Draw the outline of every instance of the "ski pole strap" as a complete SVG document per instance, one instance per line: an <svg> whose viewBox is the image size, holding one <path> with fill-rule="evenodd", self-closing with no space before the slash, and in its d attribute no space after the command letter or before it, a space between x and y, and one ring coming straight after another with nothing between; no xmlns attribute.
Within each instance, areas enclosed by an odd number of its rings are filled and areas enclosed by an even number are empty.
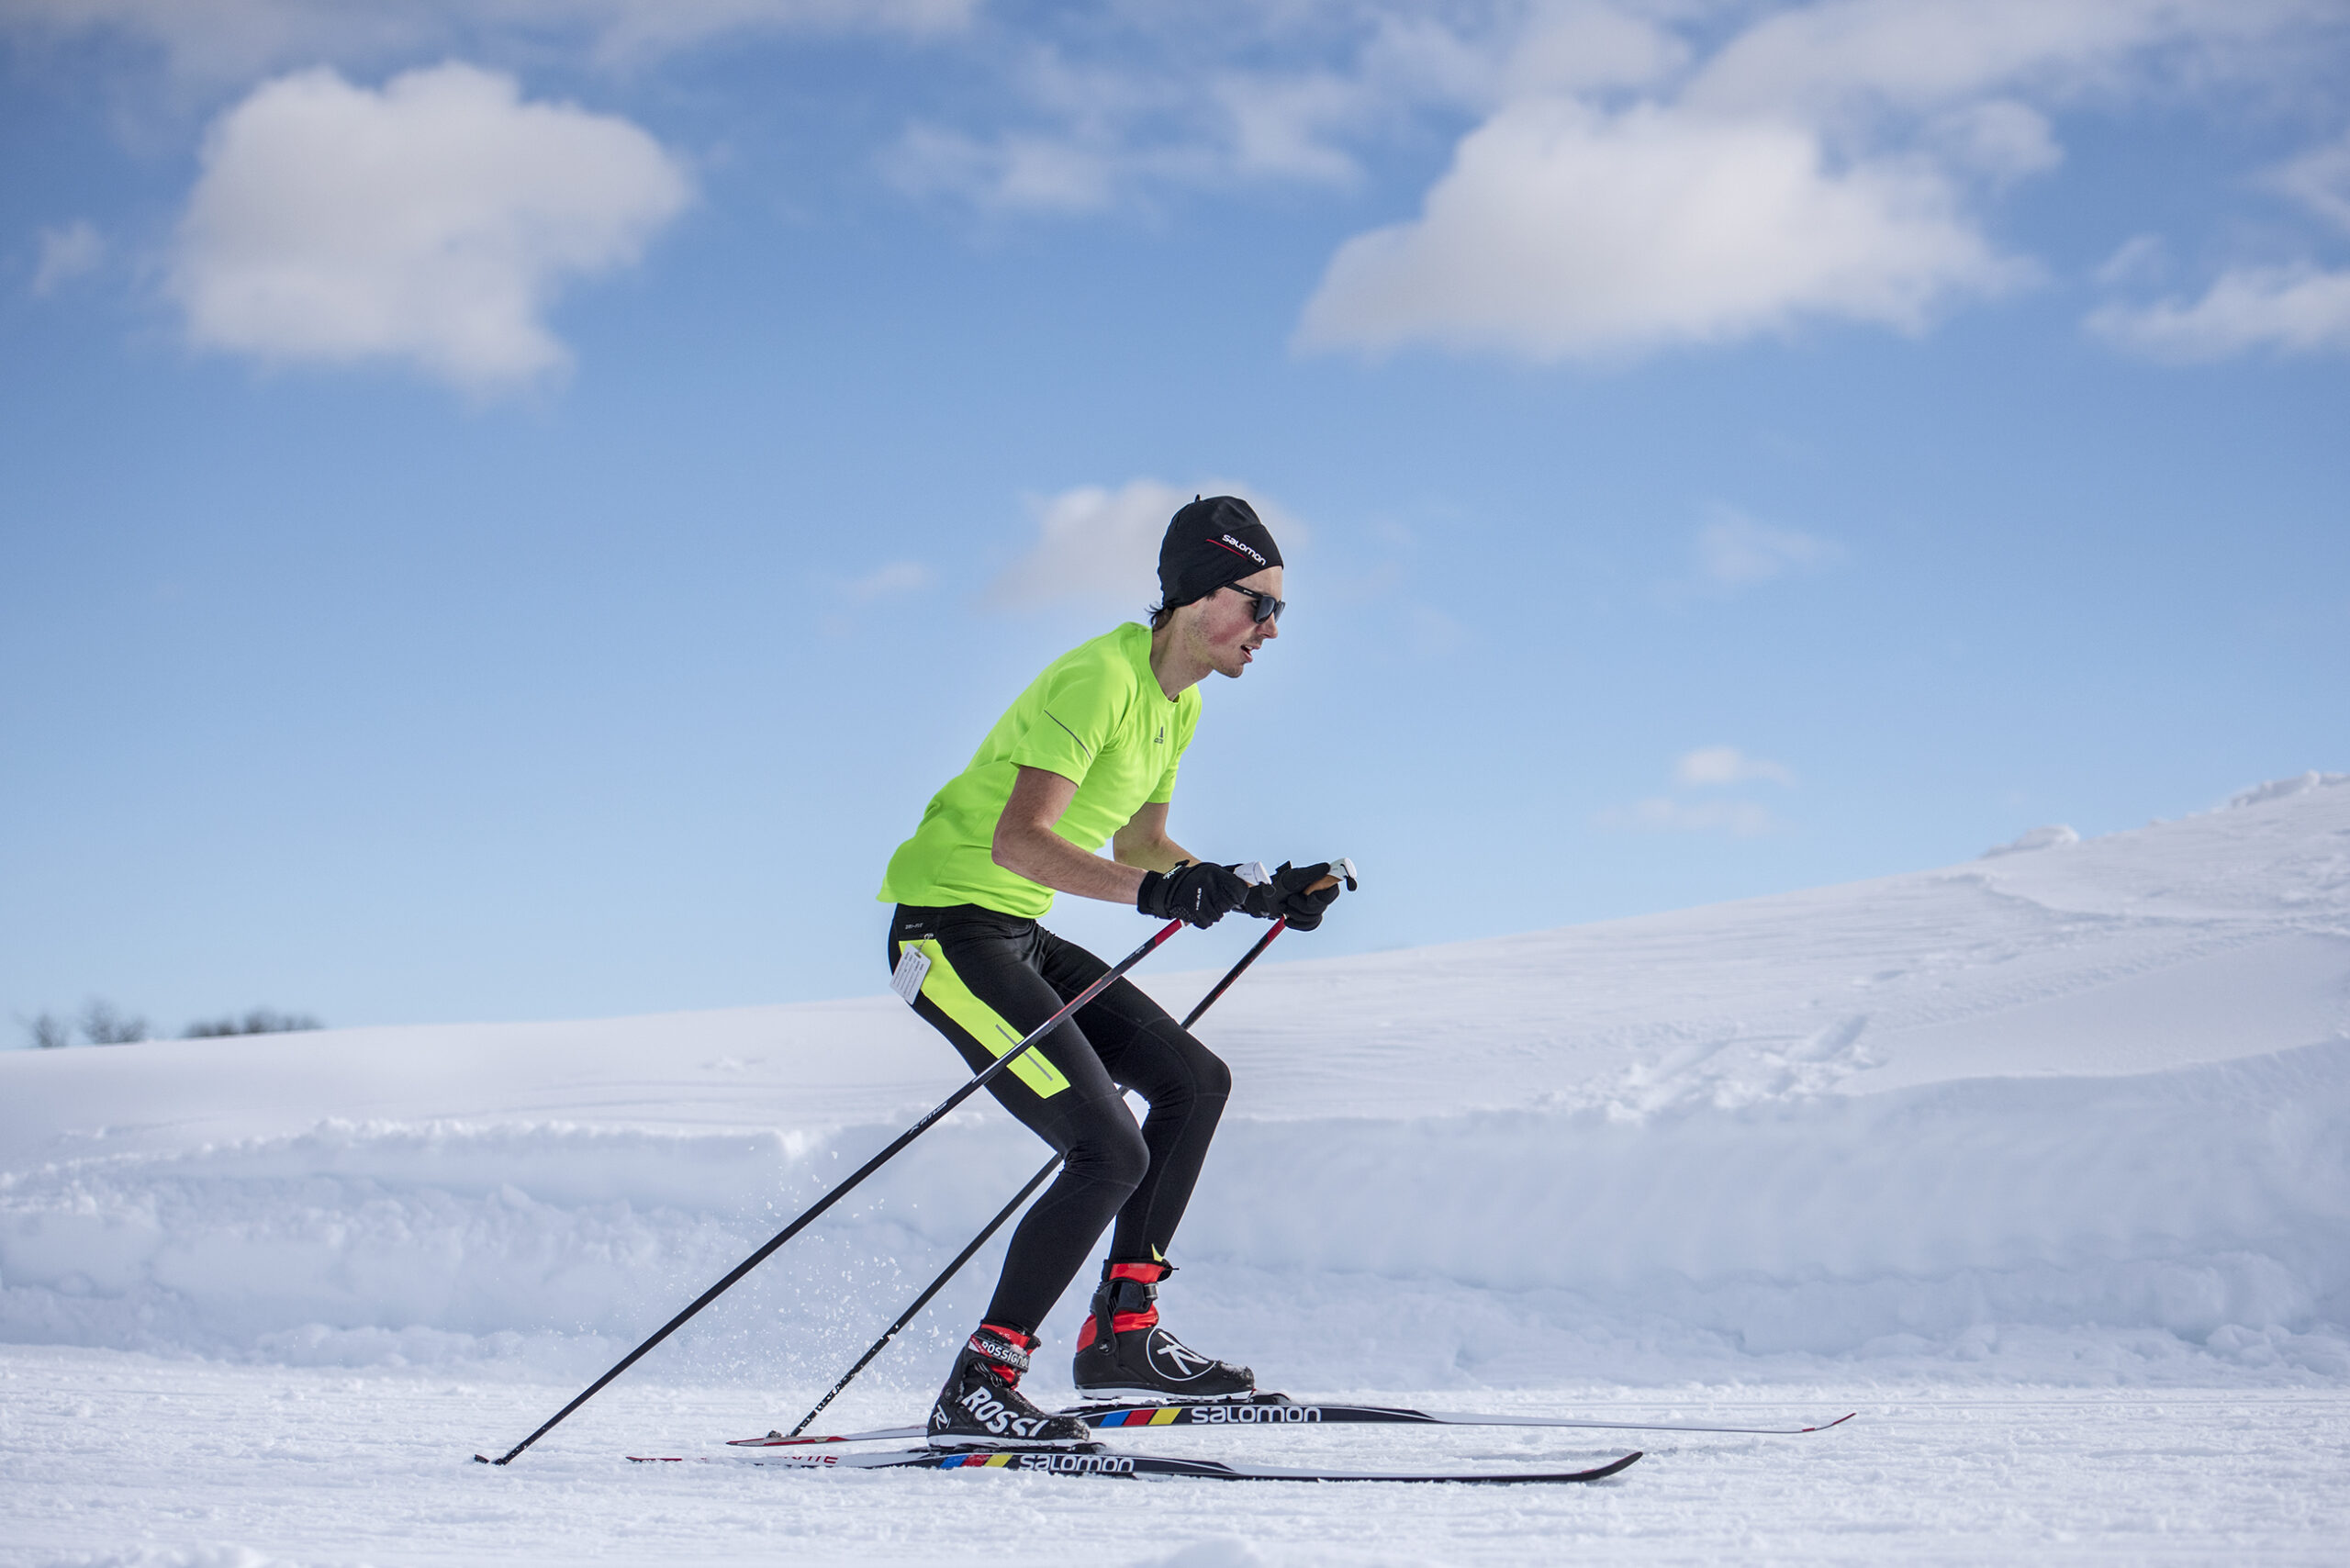
<svg viewBox="0 0 2350 1568"><path fill-rule="evenodd" d="M1062 1022L1125 974L1184 925L1181 920L1172 920L1078 994L1004 1055L965 1083L743 1261L587 1388L530 1436L494 1462L477 1453L476 1460L503 1466L513 1460L808 1226L922 1134L1012 1064Z"/></svg>

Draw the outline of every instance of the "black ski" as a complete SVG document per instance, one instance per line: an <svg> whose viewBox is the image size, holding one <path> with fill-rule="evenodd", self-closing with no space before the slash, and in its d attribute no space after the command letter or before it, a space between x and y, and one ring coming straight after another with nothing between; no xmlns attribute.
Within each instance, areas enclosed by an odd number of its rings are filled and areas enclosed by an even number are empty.
<svg viewBox="0 0 2350 1568"><path fill-rule="evenodd" d="M733 1462L801 1470L999 1470L1026 1473L1133 1479L1190 1478L1231 1481L1371 1482L1419 1484L1518 1484L1595 1482L1617 1474L1643 1456L1635 1450L1597 1467L1566 1472L1364 1472L1269 1466L1113 1451L1083 1451L1075 1450L970 1450L946 1451L919 1449L900 1451L795 1452ZM630 1456L634 1462L686 1462L677 1458Z"/></svg>
<svg viewBox="0 0 2350 1568"><path fill-rule="evenodd" d="M1073 1406L1055 1413L1077 1417L1098 1429L1137 1429L1179 1427L1287 1427L1348 1424L1475 1426L1520 1426L1559 1428L1787 1436L1823 1431L1853 1418L1852 1413L1813 1426L1757 1428L1684 1423L1631 1423L1523 1415L1423 1411L1410 1408L1301 1401L1278 1394L1259 1394L1242 1399L1177 1404L1133 1402ZM791 1437L775 1431L763 1438L729 1440L732 1447L778 1448L871 1441L917 1440L925 1434L923 1427L901 1427L840 1434Z"/></svg>

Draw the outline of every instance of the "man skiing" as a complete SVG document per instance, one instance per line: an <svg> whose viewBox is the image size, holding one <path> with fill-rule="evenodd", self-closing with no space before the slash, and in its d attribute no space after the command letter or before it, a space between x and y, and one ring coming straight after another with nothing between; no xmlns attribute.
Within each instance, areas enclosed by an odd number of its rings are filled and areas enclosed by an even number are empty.
<svg viewBox="0 0 2350 1568"><path fill-rule="evenodd" d="M1206 927L1234 910L1311 930L1337 894L1325 864L1282 868L1270 883L1251 886L1233 868L1203 861L1168 836L1167 820L1179 761L1198 722L1201 681L1211 672L1237 678L1278 632L1283 564L1270 532L1244 499L1218 496L1181 507L1166 531L1158 568L1162 598L1147 626L1128 622L1049 664L996 722L965 769L931 799L916 833L894 852L878 897L897 905L888 941L894 986L977 1071L1010 1049L1110 967L1037 924L1058 891L1132 905L1143 913ZM1194 1399L1245 1395L1255 1387L1250 1370L1193 1352L1158 1325L1157 1288L1172 1270L1165 1259L1230 1092L1226 1065L1122 978L990 1081L997 1101L1063 1156L1062 1170L1016 1227L987 1316L958 1354L928 1421L933 1446L1038 1446L1086 1439L1082 1422L1045 1413L1018 1391L1040 1324L1114 1220L1111 1249L1074 1356L1073 1381L1086 1394ZM1150 1106L1138 1129L1122 1094L1130 1089Z"/></svg>

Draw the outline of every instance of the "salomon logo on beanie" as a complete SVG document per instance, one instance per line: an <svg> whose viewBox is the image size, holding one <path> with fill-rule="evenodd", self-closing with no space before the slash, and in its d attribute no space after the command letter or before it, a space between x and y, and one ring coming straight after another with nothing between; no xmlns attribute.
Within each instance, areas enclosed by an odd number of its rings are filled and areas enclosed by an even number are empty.
<svg viewBox="0 0 2350 1568"><path fill-rule="evenodd" d="M1233 496L1198 498L1176 511L1163 540L1158 572L1164 605L1171 609L1198 599L1263 569L1284 564L1270 534L1248 502Z"/></svg>

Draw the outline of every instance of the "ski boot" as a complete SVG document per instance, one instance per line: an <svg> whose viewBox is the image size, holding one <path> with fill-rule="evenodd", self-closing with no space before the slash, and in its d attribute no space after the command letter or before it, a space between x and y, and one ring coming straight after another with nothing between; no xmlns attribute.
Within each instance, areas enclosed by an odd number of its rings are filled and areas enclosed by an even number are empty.
<svg viewBox="0 0 2350 1568"><path fill-rule="evenodd" d="M1081 1394L1095 1397L1134 1397L1176 1401L1213 1400L1247 1396L1255 1389L1252 1371L1192 1351L1158 1325L1156 1287L1173 1269L1164 1262L1112 1262L1105 1264L1103 1280L1091 1300L1091 1315L1081 1330L1074 1360L1073 1379Z"/></svg>
<svg viewBox="0 0 2350 1568"><path fill-rule="evenodd" d="M1019 1449L1069 1448L1096 1452L1101 1445L1090 1442L1091 1431L1080 1419L1046 1413L1017 1391L1018 1379L1030 1367L1030 1352L1039 1342L1035 1337L995 1325L982 1324L960 1351L930 1416L926 1431L929 1447L947 1449Z"/></svg>

